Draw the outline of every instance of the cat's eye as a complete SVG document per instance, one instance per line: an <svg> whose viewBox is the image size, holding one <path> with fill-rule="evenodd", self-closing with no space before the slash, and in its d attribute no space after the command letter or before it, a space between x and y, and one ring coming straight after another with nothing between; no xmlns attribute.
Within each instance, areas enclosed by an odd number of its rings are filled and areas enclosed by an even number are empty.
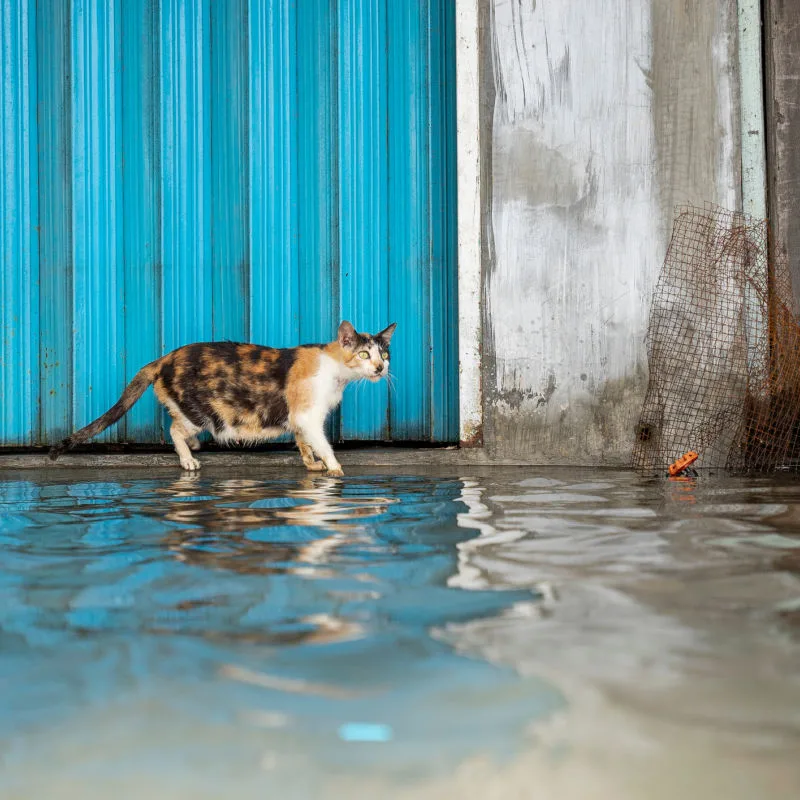
<svg viewBox="0 0 800 800"><path fill-rule="evenodd" d="M381 351L381 356L383 360L388 360L389 356L389 355L388 351Z"/></svg>
<svg viewBox="0 0 800 800"><path fill-rule="evenodd" d="M358 355L360 359L367 359L370 357L368 351L360 351Z"/></svg>

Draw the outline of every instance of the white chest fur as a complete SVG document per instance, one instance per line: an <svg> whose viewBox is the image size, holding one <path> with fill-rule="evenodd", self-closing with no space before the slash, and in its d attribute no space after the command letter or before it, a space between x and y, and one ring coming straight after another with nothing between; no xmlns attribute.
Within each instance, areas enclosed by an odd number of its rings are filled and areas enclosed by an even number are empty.
<svg viewBox="0 0 800 800"><path fill-rule="evenodd" d="M347 377L341 364L327 355L321 353L318 372L311 378L312 390L312 407L316 413L325 416L340 403L343 391L347 383Z"/></svg>

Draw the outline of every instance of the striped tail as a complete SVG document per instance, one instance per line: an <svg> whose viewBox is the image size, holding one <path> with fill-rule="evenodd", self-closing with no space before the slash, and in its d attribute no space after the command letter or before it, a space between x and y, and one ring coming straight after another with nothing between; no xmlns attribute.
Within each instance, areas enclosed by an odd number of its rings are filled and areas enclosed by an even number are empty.
<svg viewBox="0 0 800 800"><path fill-rule="evenodd" d="M157 378L162 359L158 359L142 368L134 377L125 389L119 400L107 411L97 419L52 447L49 452L50 460L56 460L60 455L76 446L89 440L119 420L139 399L145 391Z"/></svg>

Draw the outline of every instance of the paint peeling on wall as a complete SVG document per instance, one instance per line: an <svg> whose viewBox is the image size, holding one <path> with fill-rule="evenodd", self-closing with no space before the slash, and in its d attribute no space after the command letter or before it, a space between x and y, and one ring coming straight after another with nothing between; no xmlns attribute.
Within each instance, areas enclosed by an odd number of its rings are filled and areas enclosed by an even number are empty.
<svg viewBox="0 0 800 800"><path fill-rule="evenodd" d="M735 1L695 10L680 2L654 2L652 8L636 0L565 0L561 2L492 0L491 47L487 49L496 88L491 139L491 261L486 270L486 391L487 443L498 455L561 463L624 463L630 456L636 420L646 383L644 341L650 294L664 256L674 203L711 201L729 205L736 202L738 149L735 119Z"/></svg>

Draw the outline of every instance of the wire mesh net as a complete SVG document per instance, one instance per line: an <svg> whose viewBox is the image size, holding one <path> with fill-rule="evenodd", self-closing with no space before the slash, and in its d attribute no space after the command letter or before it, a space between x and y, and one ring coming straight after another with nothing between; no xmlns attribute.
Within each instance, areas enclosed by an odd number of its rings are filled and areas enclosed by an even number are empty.
<svg viewBox="0 0 800 800"><path fill-rule="evenodd" d="M695 466L742 472L800 468L800 330L787 263L769 258L767 223L710 204L704 208L684 207L677 209L672 237L653 297L647 339L649 382L636 435L633 466L648 471L662 471L685 452L693 449L701 454Z"/></svg>

